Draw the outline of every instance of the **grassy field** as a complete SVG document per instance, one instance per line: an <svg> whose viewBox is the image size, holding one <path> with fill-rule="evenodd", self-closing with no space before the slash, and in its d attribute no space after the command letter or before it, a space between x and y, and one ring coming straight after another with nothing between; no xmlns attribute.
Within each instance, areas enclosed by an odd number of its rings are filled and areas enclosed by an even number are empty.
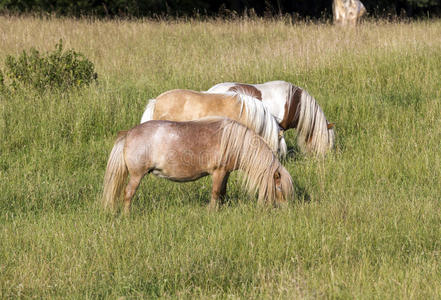
<svg viewBox="0 0 441 300"><path fill-rule="evenodd" d="M157 298L285 298L432 299L441 297L441 22L383 23L367 22L355 30L342 30L326 24L290 24L283 21L256 20L199 22L101 21L0 17L0 63L9 54L17 55L24 49L52 50L61 37L65 46L82 52L96 64L98 83L68 94L49 92L42 96L28 89L0 99L0 298ZM296 196L286 209L263 208L241 190L235 175L230 180L227 204L217 212L207 211L211 183L208 178L193 183L179 184L151 177L145 178L134 200L131 217L111 216L102 213L96 202L100 195L106 162L117 132L137 125L148 100L169 89L180 88L204 90L222 81L259 82L277 79L289 81L308 90L318 101L330 122L336 122L337 146L335 152L322 160L298 154L294 131L288 133L287 141L292 153L285 163L295 182Z"/></svg>

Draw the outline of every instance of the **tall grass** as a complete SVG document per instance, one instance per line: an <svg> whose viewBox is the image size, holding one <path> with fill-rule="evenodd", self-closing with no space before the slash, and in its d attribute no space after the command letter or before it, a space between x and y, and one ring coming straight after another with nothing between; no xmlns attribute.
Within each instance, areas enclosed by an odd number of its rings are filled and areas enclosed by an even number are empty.
<svg viewBox="0 0 441 300"><path fill-rule="evenodd" d="M27 89L0 99L0 298L31 297L94 298L105 297L228 298L441 298L441 217L440 212L441 142L441 22L383 23L366 23L354 30L344 30L329 25L289 24L283 21L256 20L199 22L103 21L0 17L0 60L34 46L41 51L51 50L61 37L66 47L82 52L95 63L99 82L80 91L69 93L48 92L42 95ZM229 204L213 214L205 209L211 186L209 178L192 183L178 184L151 177L145 178L134 200L134 213L128 218L104 215L95 204L101 190L106 161L118 131L130 128L138 123L148 99L174 87L205 90L216 83L226 81L259 82L277 79L287 80L305 88L317 99L329 120L336 123L337 147L335 153L320 161L297 153L294 131L288 133L287 141L292 153L285 163L295 182L296 196L287 209L262 209L240 189L234 176L230 180L228 191Z"/></svg>

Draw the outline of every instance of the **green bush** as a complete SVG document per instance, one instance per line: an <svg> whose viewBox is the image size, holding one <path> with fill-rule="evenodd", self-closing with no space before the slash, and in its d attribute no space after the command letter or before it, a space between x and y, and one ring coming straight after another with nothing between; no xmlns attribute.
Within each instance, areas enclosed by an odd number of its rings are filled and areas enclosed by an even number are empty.
<svg viewBox="0 0 441 300"><path fill-rule="evenodd" d="M3 94L5 94L7 90L4 79L4 76L2 71L0 68L0 95Z"/></svg>
<svg viewBox="0 0 441 300"><path fill-rule="evenodd" d="M94 70L94 64L90 61L82 54L70 49L63 52L63 45L61 39L53 52L48 52L42 55L35 48L31 48L29 52L24 51L19 57L7 56L4 70L8 83L11 87L16 89L20 87L30 87L42 92L49 89L53 89L66 90L73 87L80 87L84 85L88 85L98 77ZM5 85L3 75L0 75L0 85Z"/></svg>

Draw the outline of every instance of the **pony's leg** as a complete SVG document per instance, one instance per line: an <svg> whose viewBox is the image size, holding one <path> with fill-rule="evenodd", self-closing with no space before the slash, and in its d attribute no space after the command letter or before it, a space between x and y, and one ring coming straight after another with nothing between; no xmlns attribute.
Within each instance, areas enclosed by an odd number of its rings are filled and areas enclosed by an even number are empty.
<svg viewBox="0 0 441 300"><path fill-rule="evenodd" d="M218 206L217 201L220 198L224 198L226 191L226 189L227 181L230 173L224 170L217 170L213 172L212 177L212 193L210 202L208 208L211 209L217 209Z"/></svg>
<svg viewBox="0 0 441 300"><path fill-rule="evenodd" d="M223 204L225 203L225 199L227 184L230 174L230 172L227 172L222 182L221 189L220 191L219 198L221 202L221 204Z"/></svg>
<svg viewBox="0 0 441 300"><path fill-rule="evenodd" d="M135 176L131 175L128 183L125 189L124 200L124 213L129 215L130 211L131 201L139 185L142 178L142 176Z"/></svg>

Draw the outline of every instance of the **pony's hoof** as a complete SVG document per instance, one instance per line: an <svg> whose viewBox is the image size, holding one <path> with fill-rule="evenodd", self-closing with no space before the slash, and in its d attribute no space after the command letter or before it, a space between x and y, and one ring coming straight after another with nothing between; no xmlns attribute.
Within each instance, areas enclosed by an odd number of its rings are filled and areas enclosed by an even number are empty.
<svg viewBox="0 0 441 300"><path fill-rule="evenodd" d="M288 203L287 201L285 202L277 202L274 204L275 208L282 209L287 209L288 207Z"/></svg>
<svg viewBox="0 0 441 300"><path fill-rule="evenodd" d="M130 212L131 212L130 208L126 207L123 209L123 215L126 216L130 216Z"/></svg>
<svg viewBox="0 0 441 300"><path fill-rule="evenodd" d="M210 211L217 211L219 209L219 205L215 203L212 203L212 202L207 206L207 210Z"/></svg>

